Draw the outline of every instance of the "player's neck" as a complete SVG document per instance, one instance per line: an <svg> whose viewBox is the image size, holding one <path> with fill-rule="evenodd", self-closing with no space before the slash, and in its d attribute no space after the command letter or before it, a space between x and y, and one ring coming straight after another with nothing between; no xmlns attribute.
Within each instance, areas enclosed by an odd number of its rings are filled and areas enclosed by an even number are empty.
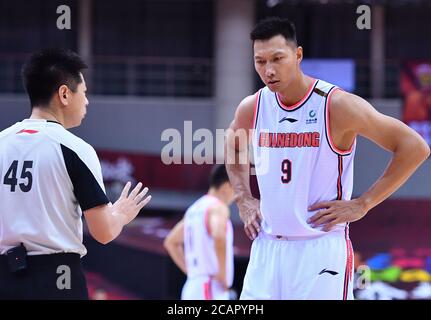
<svg viewBox="0 0 431 320"><path fill-rule="evenodd" d="M314 81L314 79L300 72L297 78L286 88L278 93L279 97L284 105L290 106L294 105L303 99L309 90Z"/></svg>
<svg viewBox="0 0 431 320"><path fill-rule="evenodd" d="M64 117L56 112L51 108L49 107L44 107L34 106L31 114L30 119L41 119L55 121L63 125L64 127Z"/></svg>

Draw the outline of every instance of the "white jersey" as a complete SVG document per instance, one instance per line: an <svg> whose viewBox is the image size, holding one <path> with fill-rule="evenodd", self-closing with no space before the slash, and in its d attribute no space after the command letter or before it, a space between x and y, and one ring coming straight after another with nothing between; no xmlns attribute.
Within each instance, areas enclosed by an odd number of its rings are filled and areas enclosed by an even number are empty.
<svg viewBox="0 0 431 320"><path fill-rule="evenodd" d="M71 252L78 253L82 256L86 254L86 249L82 243L83 235L81 215L83 211L109 202L105 194L100 164L94 149L88 144L68 131L60 124L54 121L26 119L0 132L0 254L5 254L8 249L23 243L30 255L48 254L62 252Z"/></svg>
<svg viewBox="0 0 431 320"><path fill-rule="evenodd" d="M220 203L220 200L210 195L204 195L188 208L185 214L184 221L184 246L187 274L188 279L198 276L214 276L218 274L219 270L217 258L214 245L214 240L210 234L208 219L208 213L210 208ZM229 219L226 228L226 277L229 288L233 284L234 268L233 237L233 226Z"/></svg>
<svg viewBox="0 0 431 320"><path fill-rule="evenodd" d="M277 93L272 92L266 87L260 90L256 95L253 143L255 167L260 194L260 207L263 218L262 227L264 232L269 234L296 237L314 237L325 233L318 228L313 228L307 224L306 220L317 212L308 212L308 207L321 201L340 200L351 200L353 185L353 161L356 144L356 140L348 151L338 150L331 140L329 124L329 106L331 95L337 88L333 85L321 80L314 80L307 93L298 103L292 106L284 106ZM339 224L333 230L346 228L346 224Z"/></svg>

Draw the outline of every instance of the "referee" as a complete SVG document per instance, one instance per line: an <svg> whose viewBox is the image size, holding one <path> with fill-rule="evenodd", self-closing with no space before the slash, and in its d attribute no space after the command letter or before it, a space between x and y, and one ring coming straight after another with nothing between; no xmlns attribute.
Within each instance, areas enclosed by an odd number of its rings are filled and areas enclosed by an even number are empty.
<svg viewBox="0 0 431 320"><path fill-rule="evenodd" d="M99 160L93 147L71 133L67 129L79 126L86 113L87 102L85 81L82 72L87 66L77 54L61 50L45 50L31 56L24 66L22 72L24 85L29 96L32 109L30 118L17 123L0 132L0 299L88 299L88 292L80 260L87 252L82 242L83 237L82 216L83 211L91 235L104 245L118 237L124 225L128 224L150 200L151 196L144 197L149 190L140 183L129 193L132 184L127 183L119 199L113 205L109 201L105 192Z"/></svg>

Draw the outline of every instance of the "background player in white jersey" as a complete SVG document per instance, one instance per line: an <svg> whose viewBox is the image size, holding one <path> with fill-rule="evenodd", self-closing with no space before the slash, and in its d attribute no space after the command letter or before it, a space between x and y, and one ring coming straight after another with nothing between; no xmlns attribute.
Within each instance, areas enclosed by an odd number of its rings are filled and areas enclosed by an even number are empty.
<svg viewBox="0 0 431 320"><path fill-rule="evenodd" d="M224 165L213 167L210 179L210 187L207 194L200 198L188 208L183 219L175 226L165 240L164 245L174 262L187 276L187 280L183 288L181 296L182 300L208 300L229 299L229 289L233 282L234 261L233 246L233 228L231 223L229 206L233 201L234 193Z"/></svg>
<svg viewBox="0 0 431 320"><path fill-rule="evenodd" d="M109 201L105 192L99 160L93 148L67 130L80 125L86 113L87 104L86 87L82 71L86 66L79 56L73 53L60 50L48 50L34 54L23 67L23 78L25 87L30 99L32 110L30 117L0 132L0 299L89 299L85 279L79 259L87 253L83 244L82 211L85 216L91 235L98 241L105 244L116 238L122 230L123 226L129 223L149 201L151 196L144 198L148 190L139 183L129 195L131 184L127 183L119 199L113 205ZM70 288L58 287L59 266L69 266Z"/></svg>
<svg viewBox="0 0 431 320"><path fill-rule="evenodd" d="M355 95L343 91L330 84L303 74L300 65L304 50L297 44L294 26L288 19L270 18L257 24L251 34L253 43L255 69L266 86L257 93L244 99L238 107L227 138L227 169L237 197L237 201L246 234L253 241L250 259L240 299L353 299L351 282L353 265L352 247L348 235L348 223L361 219L370 210L397 190L429 155L429 147L419 135L400 121L379 113L366 101ZM392 159L383 174L369 190L356 199L351 199L353 183L353 158L358 134L393 152ZM253 145L256 173L261 197L259 201L251 195L249 183L249 163L242 164L232 160L231 156L243 158L249 145L241 145L235 135L244 129ZM256 129L250 135L249 129Z"/></svg>

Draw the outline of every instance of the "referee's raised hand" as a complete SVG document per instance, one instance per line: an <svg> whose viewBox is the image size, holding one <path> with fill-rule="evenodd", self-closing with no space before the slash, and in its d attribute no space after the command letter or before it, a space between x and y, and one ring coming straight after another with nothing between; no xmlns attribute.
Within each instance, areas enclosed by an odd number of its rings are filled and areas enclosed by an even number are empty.
<svg viewBox="0 0 431 320"><path fill-rule="evenodd" d="M131 186L131 182L127 182L119 198L113 205L114 213L121 214L125 216L125 224L127 224L135 218L143 207L151 200L151 195L146 196L149 189L146 187L142 189L143 184L140 182L136 185L134 189L129 193Z"/></svg>
<svg viewBox="0 0 431 320"><path fill-rule="evenodd" d="M103 244L106 244L115 239L121 232L124 226L133 220L137 216L139 212L151 199L150 195L146 196L148 189L146 186L142 191L142 183L138 183L130 193L131 185L129 181L125 186L119 198L114 204L103 205L84 211L85 218L91 234L96 240Z"/></svg>

